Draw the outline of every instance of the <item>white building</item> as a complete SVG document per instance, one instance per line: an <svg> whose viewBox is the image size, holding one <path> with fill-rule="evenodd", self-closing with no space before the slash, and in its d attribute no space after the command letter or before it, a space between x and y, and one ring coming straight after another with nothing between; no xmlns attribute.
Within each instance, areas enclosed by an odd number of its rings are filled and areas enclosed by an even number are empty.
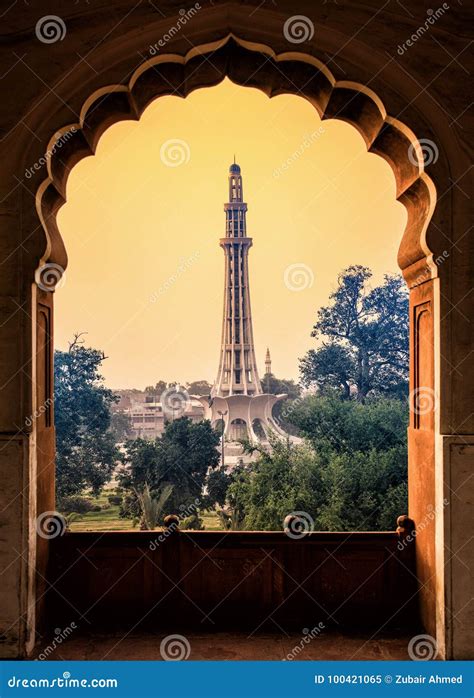
<svg viewBox="0 0 474 698"><path fill-rule="evenodd" d="M176 408L164 406L154 395L148 395L145 393L135 395L130 401L129 405L120 410L130 416L132 434L132 438L154 439L161 436L164 431L166 421L171 421L180 417L187 417L195 423L203 420L204 416L204 409L201 403L197 398L191 397L181 406Z"/></svg>

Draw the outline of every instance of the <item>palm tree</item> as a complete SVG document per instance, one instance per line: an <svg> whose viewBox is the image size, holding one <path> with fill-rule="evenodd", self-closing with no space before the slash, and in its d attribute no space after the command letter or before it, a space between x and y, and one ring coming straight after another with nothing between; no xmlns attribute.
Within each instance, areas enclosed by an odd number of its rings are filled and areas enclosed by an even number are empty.
<svg viewBox="0 0 474 698"><path fill-rule="evenodd" d="M152 530L156 528L159 521L162 517L164 508L166 503L173 491L173 485L169 484L164 486L160 493L151 492L147 482L142 491L135 490L135 492L140 504L142 513L141 526L141 530Z"/></svg>

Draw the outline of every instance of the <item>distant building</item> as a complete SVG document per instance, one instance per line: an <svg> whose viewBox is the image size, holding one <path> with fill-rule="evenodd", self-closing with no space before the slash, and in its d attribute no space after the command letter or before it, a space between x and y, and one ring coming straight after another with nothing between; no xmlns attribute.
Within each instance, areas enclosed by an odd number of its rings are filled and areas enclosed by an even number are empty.
<svg viewBox="0 0 474 698"><path fill-rule="evenodd" d="M115 410L130 416L131 430L131 438L155 439L161 436L165 429L165 423L179 417L188 417L194 423L202 421L204 417L204 409L198 398L190 397L182 407L173 414L173 409L164 408L158 396L143 391L133 391L132 395L127 391L117 391L120 397L120 402L115 406Z"/></svg>

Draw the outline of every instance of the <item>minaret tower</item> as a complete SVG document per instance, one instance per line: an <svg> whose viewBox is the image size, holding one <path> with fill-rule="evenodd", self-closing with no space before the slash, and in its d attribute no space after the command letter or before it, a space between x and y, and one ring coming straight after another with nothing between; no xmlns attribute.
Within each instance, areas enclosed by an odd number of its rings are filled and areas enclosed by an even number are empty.
<svg viewBox="0 0 474 698"><path fill-rule="evenodd" d="M243 202L243 192L241 170L235 162L229 167L229 201L224 206L226 217L226 234L219 242L225 253L225 286L220 360L217 378L211 396L226 398L233 395L255 396L263 393L257 370L253 336L249 283L248 254L253 238L247 237L246 226L247 204Z"/></svg>
<svg viewBox="0 0 474 698"><path fill-rule="evenodd" d="M272 373L271 366L271 360L269 348L267 347L266 355L265 360L265 375L268 375Z"/></svg>
<svg viewBox="0 0 474 698"><path fill-rule="evenodd" d="M272 411L275 404L287 398L285 394L275 395L263 390L259 379L255 355L249 287L248 254L253 238L247 237L246 224L247 205L243 200L241 169L235 162L229 167L229 199L224 208L226 215L226 234L220 241L225 257L225 280L221 348L218 374L210 396L196 396L203 406L205 418L222 434L222 464L231 467L246 458L252 460L253 455L245 452L241 441L247 440L254 444L265 443L267 448L271 448L270 439L271 434L294 440L297 437L289 437L274 419ZM271 371L270 353L267 348L265 367L269 382Z"/></svg>

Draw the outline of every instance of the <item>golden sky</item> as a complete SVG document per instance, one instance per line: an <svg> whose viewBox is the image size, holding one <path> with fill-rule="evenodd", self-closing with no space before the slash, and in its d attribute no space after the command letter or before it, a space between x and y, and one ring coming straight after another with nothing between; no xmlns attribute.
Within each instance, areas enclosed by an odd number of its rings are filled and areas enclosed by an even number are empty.
<svg viewBox="0 0 474 698"><path fill-rule="evenodd" d="M143 387L160 379L184 382L203 378L213 382L218 368L223 297L224 255L218 240L225 235L223 205L228 196L227 170L235 155L243 174L244 200L248 203L247 234L254 239L249 255L250 285L257 360L262 376L267 345L271 351L274 374L281 378L298 378L298 360L315 342L310 336L317 309L326 303L340 270L355 263L372 267L375 284L388 272L398 272L396 256L406 218L405 208L395 200L395 180L390 166L376 155L368 154L361 136L350 125L334 120L321 122L315 109L301 97L285 95L270 99L256 89L239 87L226 80L217 87L195 91L187 98L163 97L150 104L139 122L121 122L110 127L100 140L95 157L84 158L69 175L66 204L57 217L70 259L64 285L56 291L55 332L57 348L64 349L75 331L87 331L86 344L106 351L103 373L110 388Z"/></svg>

